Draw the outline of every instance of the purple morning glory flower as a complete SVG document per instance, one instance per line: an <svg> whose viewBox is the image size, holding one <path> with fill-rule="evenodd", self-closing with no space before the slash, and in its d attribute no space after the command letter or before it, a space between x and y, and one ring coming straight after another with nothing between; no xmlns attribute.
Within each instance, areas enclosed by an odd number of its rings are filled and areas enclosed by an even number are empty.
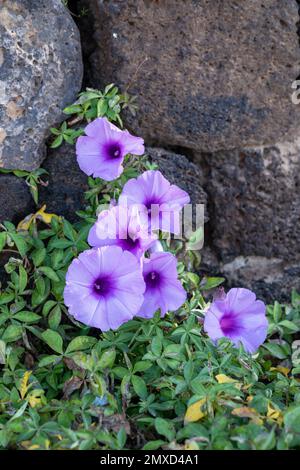
<svg viewBox="0 0 300 470"><path fill-rule="evenodd" d="M170 182L158 171L150 170L145 172L137 178L132 178L125 184L122 192L119 198L119 204L128 206L135 205L139 206L144 219L147 219L151 226L151 230L159 229L166 232L179 233L179 215L181 210L185 204L189 203L190 199L188 194L175 185L171 185Z"/></svg>
<svg viewBox="0 0 300 470"><path fill-rule="evenodd" d="M159 308L161 312L161 316L165 315L167 311L175 311L186 301L186 292L178 279L177 268L177 261L175 256L167 252L155 252L157 253L152 253L149 259L145 258L143 265L143 274L146 286L146 290L144 296L144 301L137 316L145 318L151 318Z"/></svg>
<svg viewBox="0 0 300 470"><path fill-rule="evenodd" d="M122 164L125 156L128 154L142 155L144 152L144 142L142 138L133 136L126 130L123 131L111 123L105 118L97 118L85 128L86 136L81 136L77 139L76 148L77 160L81 170L90 176L99 177L107 181L111 181L119 177L123 170Z"/></svg>
<svg viewBox="0 0 300 470"><path fill-rule="evenodd" d="M250 290L242 288L232 288L224 297L213 301L206 313L204 323L204 329L213 342L223 337L228 337L237 348L241 342L245 350L249 353L254 353L265 340L267 335L268 323L266 316L266 308L264 303L256 298L255 294Z"/></svg>
<svg viewBox="0 0 300 470"><path fill-rule="evenodd" d="M155 241L157 237L148 233L148 227L143 225L140 219L138 211L134 207L130 208L120 206L116 206L100 213L97 221L91 229L88 238L88 242L91 246L96 247L111 245L116 245L140 258L144 253Z"/></svg>
<svg viewBox="0 0 300 470"><path fill-rule="evenodd" d="M132 318L139 310L142 304L145 285L138 260L132 253L123 250L117 246L108 246L84 251L70 264L66 277L66 286L64 292L64 300L69 309L69 313L77 320L87 325L99 328L103 331L115 329Z"/></svg>

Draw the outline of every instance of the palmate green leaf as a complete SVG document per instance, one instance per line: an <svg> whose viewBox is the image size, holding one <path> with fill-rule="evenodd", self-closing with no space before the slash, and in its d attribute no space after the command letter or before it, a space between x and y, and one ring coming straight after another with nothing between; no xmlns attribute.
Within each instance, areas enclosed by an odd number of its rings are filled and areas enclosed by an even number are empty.
<svg viewBox="0 0 300 470"><path fill-rule="evenodd" d="M48 329L44 332L43 332L41 336L48 346L56 352L60 354L63 354L63 340L59 333L49 329Z"/></svg>

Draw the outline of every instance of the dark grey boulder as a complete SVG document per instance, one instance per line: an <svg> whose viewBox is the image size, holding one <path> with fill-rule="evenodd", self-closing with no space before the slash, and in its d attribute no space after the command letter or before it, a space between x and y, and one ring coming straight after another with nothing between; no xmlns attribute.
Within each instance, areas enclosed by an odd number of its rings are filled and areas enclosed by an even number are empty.
<svg viewBox="0 0 300 470"><path fill-rule="evenodd" d="M0 6L0 168L34 170L39 166L45 156L45 140L49 134L49 128L59 123L63 118L62 108L74 101L81 87L82 71L81 46L79 32L71 16L60 0L5 0Z"/></svg>

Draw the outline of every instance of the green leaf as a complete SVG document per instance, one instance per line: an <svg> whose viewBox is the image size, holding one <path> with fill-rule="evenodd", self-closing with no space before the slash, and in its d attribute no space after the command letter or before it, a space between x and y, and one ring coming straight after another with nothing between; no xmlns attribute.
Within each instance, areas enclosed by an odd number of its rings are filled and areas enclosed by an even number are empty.
<svg viewBox="0 0 300 470"><path fill-rule="evenodd" d="M6 244L7 235L6 232L0 232L0 252L2 251Z"/></svg>
<svg viewBox="0 0 300 470"><path fill-rule="evenodd" d="M48 322L50 329L55 330L57 329L60 323L61 319L61 309L60 305L56 305L51 312L48 318Z"/></svg>
<svg viewBox="0 0 300 470"><path fill-rule="evenodd" d="M61 134L57 136L54 140L50 146L52 148L57 148L62 144L63 140L63 136Z"/></svg>
<svg viewBox="0 0 300 470"><path fill-rule="evenodd" d="M28 248L26 243L23 237L22 236L15 233L10 233L9 235L14 242L19 252L22 257L25 257L26 253Z"/></svg>
<svg viewBox="0 0 300 470"><path fill-rule="evenodd" d="M75 104L64 108L63 112L68 115L81 113L82 111L82 109L80 105L79 104Z"/></svg>
<svg viewBox="0 0 300 470"><path fill-rule="evenodd" d="M22 294L25 289L26 288L28 279L26 270L24 268L22 265L19 265L19 293Z"/></svg>
<svg viewBox="0 0 300 470"><path fill-rule="evenodd" d="M15 295L13 292L7 292L9 293L4 293L0 294L0 305L9 303L10 302L14 299Z"/></svg>
<svg viewBox="0 0 300 470"><path fill-rule="evenodd" d="M41 265L44 260L46 256L46 249L44 248L40 248L35 250L31 253L31 255L32 259L35 266L37 267Z"/></svg>
<svg viewBox="0 0 300 470"><path fill-rule="evenodd" d="M87 336L79 336L75 338L69 343L69 344L66 350L66 353L71 353L75 351L79 351L89 349L93 347L97 341L96 338L91 337Z"/></svg>
<svg viewBox="0 0 300 470"><path fill-rule="evenodd" d="M6 343L2 340L0 340L0 364L5 364L6 360Z"/></svg>
<svg viewBox="0 0 300 470"><path fill-rule="evenodd" d="M48 346L56 352L60 354L63 354L63 341L61 336L56 332L52 330L48 329L46 331L42 333L42 339L46 342Z"/></svg>
<svg viewBox="0 0 300 470"><path fill-rule="evenodd" d="M282 326L288 329L293 332L297 332L299 331L299 327L294 323L288 320L284 320L279 323L279 326Z"/></svg>
<svg viewBox="0 0 300 470"><path fill-rule="evenodd" d="M275 300L273 311L273 316L275 323L278 323L282 317L282 308L280 304L276 301Z"/></svg>
<svg viewBox="0 0 300 470"><path fill-rule="evenodd" d="M39 362L39 367L45 367L54 363L60 359L61 357L57 355L50 355L42 358Z"/></svg>
<svg viewBox="0 0 300 470"><path fill-rule="evenodd" d="M166 442L161 440L153 440L155 441L151 441L144 445L143 449L141 450L156 450L160 448L164 445L166 444Z"/></svg>
<svg viewBox="0 0 300 470"><path fill-rule="evenodd" d="M124 427L121 427L117 434L117 440L119 449L123 449L126 443L127 438L126 431Z"/></svg>
<svg viewBox="0 0 300 470"><path fill-rule="evenodd" d="M60 280L59 278L53 269L49 267L43 266L42 266L38 268L39 272L43 273L46 276L51 280L55 282L59 282Z"/></svg>
<svg viewBox="0 0 300 470"><path fill-rule="evenodd" d="M284 415L284 422L286 434L291 432L295 433L300 434L300 407L299 405L297 406L293 406L286 411Z"/></svg>
<svg viewBox="0 0 300 470"><path fill-rule="evenodd" d="M266 343L262 346L266 349L275 357L279 359L285 359L287 356L287 354L282 346L275 343L272 343L268 342L270 343Z"/></svg>
<svg viewBox="0 0 300 470"><path fill-rule="evenodd" d="M15 314L13 318L18 320L22 322L31 323L37 322L41 318L40 315L30 311L23 311L16 314Z"/></svg>
<svg viewBox="0 0 300 470"><path fill-rule="evenodd" d="M144 400L147 398L148 394L146 385L144 381L141 377L134 375L131 378L132 384L135 392L138 396Z"/></svg>
<svg viewBox="0 0 300 470"><path fill-rule="evenodd" d="M153 338L151 345L151 349L154 355L157 356L161 356L162 350L162 343L161 339L157 336Z"/></svg>
<svg viewBox="0 0 300 470"><path fill-rule="evenodd" d="M152 365L151 361L139 361L135 363L133 371L134 373L139 372L143 372L149 369Z"/></svg>
<svg viewBox="0 0 300 470"><path fill-rule="evenodd" d="M101 369L111 368L113 366L116 356L116 352L114 349L110 349L110 350L105 351L101 356L99 360L98 367Z"/></svg>
<svg viewBox="0 0 300 470"><path fill-rule="evenodd" d="M167 438L169 442L175 439L175 429L173 424L171 421L161 418L157 417L159 418L156 418L154 423L155 425L156 431Z"/></svg>
<svg viewBox="0 0 300 470"><path fill-rule="evenodd" d="M217 287L222 284L225 280L225 278L221 277L207 277L209 278L204 278L204 279L201 283L200 288L201 290L206 291Z"/></svg>
<svg viewBox="0 0 300 470"><path fill-rule="evenodd" d="M15 341L22 337L22 334L23 330L22 326L16 325L9 325L4 332L2 336L2 340L6 342L6 343Z"/></svg>

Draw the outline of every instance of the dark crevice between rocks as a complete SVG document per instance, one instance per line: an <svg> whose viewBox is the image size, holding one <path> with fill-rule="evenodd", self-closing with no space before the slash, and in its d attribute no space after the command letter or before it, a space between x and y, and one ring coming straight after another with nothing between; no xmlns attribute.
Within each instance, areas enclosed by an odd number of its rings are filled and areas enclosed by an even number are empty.
<svg viewBox="0 0 300 470"><path fill-rule="evenodd" d="M92 79L93 73L91 63L91 57L97 46L94 36L96 28L95 27L95 18L90 8L91 5L89 1L85 0L68 0L68 7L79 30L81 39L82 55L84 67L84 71L82 87L83 91L87 87L93 87ZM92 8L97 8L95 0L95 6Z"/></svg>
<svg viewBox="0 0 300 470"><path fill-rule="evenodd" d="M299 44L299 49L300 47L300 0L296 0L298 7L298 21L296 22L297 32ZM300 80L300 74L299 74L296 79L299 80Z"/></svg>

